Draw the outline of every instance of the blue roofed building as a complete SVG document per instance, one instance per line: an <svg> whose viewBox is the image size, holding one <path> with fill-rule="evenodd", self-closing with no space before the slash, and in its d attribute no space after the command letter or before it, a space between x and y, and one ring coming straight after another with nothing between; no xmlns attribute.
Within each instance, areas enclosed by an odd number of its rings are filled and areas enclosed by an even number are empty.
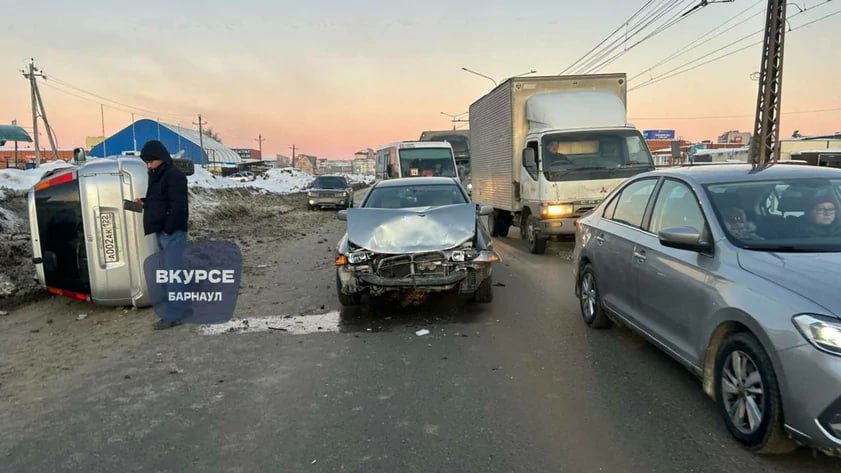
<svg viewBox="0 0 841 473"><path fill-rule="evenodd" d="M182 153L180 158L191 159L198 165L222 166L239 164L242 160L238 154L221 143L207 136L201 137L197 130L177 126L149 119L141 119L114 134L92 148L88 154L93 157L117 156L129 151L139 151L148 140L158 140L162 142L173 156Z"/></svg>

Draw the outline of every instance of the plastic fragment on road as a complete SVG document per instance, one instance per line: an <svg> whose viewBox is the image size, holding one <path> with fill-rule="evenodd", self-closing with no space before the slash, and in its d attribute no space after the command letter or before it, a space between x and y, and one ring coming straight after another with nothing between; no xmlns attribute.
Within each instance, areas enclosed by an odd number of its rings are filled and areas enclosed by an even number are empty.
<svg viewBox="0 0 841 473"><path fill-rule="evenodd" d="M415 332L417 336L422 336L426 335L430 333L429 330L425 329L422 329Z"/></svg>

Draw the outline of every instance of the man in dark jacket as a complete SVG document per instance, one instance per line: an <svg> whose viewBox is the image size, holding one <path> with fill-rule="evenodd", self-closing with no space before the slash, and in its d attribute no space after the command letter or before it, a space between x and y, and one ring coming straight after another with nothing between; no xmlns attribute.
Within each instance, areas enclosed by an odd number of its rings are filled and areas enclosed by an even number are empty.
<svg viewBox="0 0 841 473"><path fill-rule="evenodd" d="M187 180L185 175L176 167L166 147L159 140L149 140L141 149L140 157L146 163L149 174L147 191L145 199L138 199L143 206L143 219L145 235L155 233L158 249L166 257L163 263L167 269L182 269L182 254L187 241L188 221L189 214ZM181 320L192 311L184 302L168 302L165 315L155 326L156 330L182 324ZM168 286L167 291L178 291L180 287Z"/></svg>

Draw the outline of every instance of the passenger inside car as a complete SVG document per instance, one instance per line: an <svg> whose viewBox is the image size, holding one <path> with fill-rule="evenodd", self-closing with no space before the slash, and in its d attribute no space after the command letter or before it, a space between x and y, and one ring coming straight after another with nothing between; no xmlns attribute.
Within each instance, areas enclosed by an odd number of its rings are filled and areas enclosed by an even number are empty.
<svg viewBox="0 0 841 473"><path fill-rule="evenodd" d="M742 240L758 240L763 238L756 233L756 226L753 222L749 221L745 212L742 208L736 207L732 207L722 210L722 219L727 229L733 236Z"/></svg>

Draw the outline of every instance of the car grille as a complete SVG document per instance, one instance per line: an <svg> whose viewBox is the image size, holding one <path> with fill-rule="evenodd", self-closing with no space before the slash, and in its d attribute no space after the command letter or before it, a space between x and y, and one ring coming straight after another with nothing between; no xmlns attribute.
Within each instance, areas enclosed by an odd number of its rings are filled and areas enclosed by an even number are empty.
<svg viewBox="0 0 841 473"><path fill-rule="evenodd" d="M409 278L411 275L420 276L449 275L450 269L447 258L443 253L436 252L411 255L405 255L386 257L382 258L375 262L374 270L376 275L384 278L395 279Z"/></svg>
<svg viewBox="0 0 841 473"><path fill-rule="evenodd" d="M341 192L319 192L314 195L317 197L336 197L341 195Z"/></svg>

